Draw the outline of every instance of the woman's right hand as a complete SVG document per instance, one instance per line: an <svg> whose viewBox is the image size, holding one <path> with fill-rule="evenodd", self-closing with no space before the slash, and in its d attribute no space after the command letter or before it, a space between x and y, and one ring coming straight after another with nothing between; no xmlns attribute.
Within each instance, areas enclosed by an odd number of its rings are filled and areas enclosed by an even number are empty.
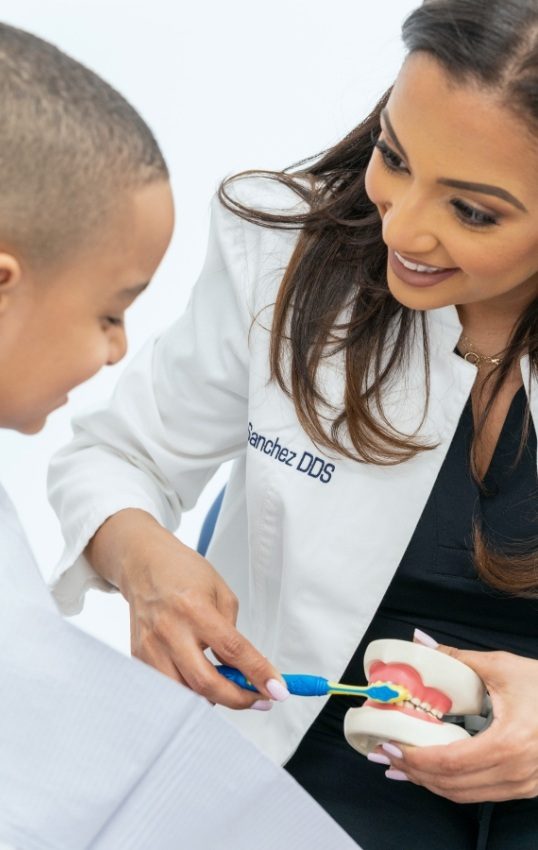
<svg viewBox="0 0 538 850"><path fill-rule="evenodd" d="M207 560L181 542L148 514L140 510L128 509L113 515L98 530L84 552L98 573L118 587L130 605L132 654L161 672L186 685L212 702L238 709L250 708L261 700L285 699L288 693L279 673L235 627L238 609L237 599L225 582ZM241 689L219 674L204 653L208 647L221 662L239 669L260 693ZM270 707L262 703L259 708Z"/></svg>

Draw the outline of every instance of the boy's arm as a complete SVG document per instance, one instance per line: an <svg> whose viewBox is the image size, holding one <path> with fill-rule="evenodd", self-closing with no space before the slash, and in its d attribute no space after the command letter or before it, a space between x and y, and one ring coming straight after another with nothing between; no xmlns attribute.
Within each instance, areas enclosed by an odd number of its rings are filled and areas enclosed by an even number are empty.
<svg viewBox="0 0 538 850"><path fill-rule="evenodd" d="M273 765L211 709L210 704L140 663L122 656L65 622L56 611L8 596L4 585L0 605L0 676L2 684L0 707L0 838L21 850L181 850L245 850L292 846L298 850L352 849L355 845L285 772Z"/></svg>

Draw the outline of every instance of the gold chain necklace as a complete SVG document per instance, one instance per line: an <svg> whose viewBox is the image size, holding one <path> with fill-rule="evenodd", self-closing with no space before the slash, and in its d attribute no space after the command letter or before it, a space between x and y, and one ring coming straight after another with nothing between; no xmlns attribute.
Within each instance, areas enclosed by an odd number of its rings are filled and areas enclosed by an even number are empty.
<svg viewBox="0 0 538 850"><path fill-rule="evenodd" d="M479 367L485 363L492 365L497 366L502 362L503 357L498 354L493 356L485 355L477 351L474 344L466 335L462 334L459 341L459 345L463 344L466 350L462 351L463 356L466 361L471 363L479 368Z"/></svg>

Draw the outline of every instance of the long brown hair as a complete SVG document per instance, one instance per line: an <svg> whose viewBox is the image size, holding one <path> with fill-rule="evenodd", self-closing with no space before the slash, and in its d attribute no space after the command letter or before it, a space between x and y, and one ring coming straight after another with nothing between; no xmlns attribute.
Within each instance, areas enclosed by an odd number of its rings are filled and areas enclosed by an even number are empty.
<svg viewBox="0 0 538 850"><path fill-rule="evenodd" d="M407 309L392 296L386 281L387 250L382 238L380 215L365 192L365 174L380 127L380 114L390 96L389 88L372 111L350 134L326 152L279 172L248 171L223 181L219 190L221 202L238 215L261 226L300 230L298 240L280 286L274 309L270 354L272 377L293 400L301 424L314 442L362 463L399 464L432 447L413 434L402 434L392 426L383 409L383 392L398 366L406 362L414 335L422 335L427 392L429 388L428 338L424 312ZM500 92L506 105L534 130L538 125L538 6L536 0L427 0L403 22L403 39L409 53L419 50L430 52L459 83L473 81ZM475 524L474 553L478 575L495 588L518 595L538 597L538 559L536 551L508 554L491 547L479 526ZM512 367L524 353L528 353L532 371L538 375L538 299L534 300L516 323L499 366L490 374L491 396L476 427L475 445L498 393ZM305 203L303 213L257 211L243 204L227 190L231 181L261 175L289 186ZM327 429L328 404L317 379L322 358L341 351L345 361L345 395L342 409L335 411ZM530 410L527 404L521 448L530 429Z"/></svg>

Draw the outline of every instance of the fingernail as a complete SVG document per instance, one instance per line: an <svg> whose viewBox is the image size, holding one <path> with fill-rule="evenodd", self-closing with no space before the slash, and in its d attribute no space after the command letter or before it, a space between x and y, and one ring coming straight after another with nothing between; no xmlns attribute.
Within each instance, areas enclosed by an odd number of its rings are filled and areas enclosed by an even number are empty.
<svg viewBox="0 0 538 850"><path fill-rule="evenodd" d="M266 687L272 698L277 701L283 701L287 699L290 695L289 691L285 685L279 681L275 679L271 679L266 682Z"/></svg>
<svg viewBox="0 0 538 850"><path fill-rule="evenodd" d="M269 700L258 700L250 706L251 709L261 711L268 711L272 709L273 703Z"/></svg>
<svg viewBox="0 0 538 850"><path fill-rule="evenodd" d="M401 781L409 781L407 775L403 772L395 769L391 769L385 772L385 776L390 779Z"/></svg>
<svg viewBox="0 0 538 850"><path fill-rule="evenodd" d="M426 633L416 627L414 630L413 637L414 641L431 648L438 648L439 644L435 639Z"/></svg>
<svg viewBox="0 0 538 850"><path fill-rule="evenodd" d="M390 743L384 743L380 745L384 751L389 755L398 758L403 758L403 752L399 748L394 745Z"/></svg>
<svg viewBox="0 0 538 850"><path fill-rule="evenodd" d="M384 765L390 766L391 763L389 758L380 754L374 753L367 753L367 759L372 762Z"/></svg>

